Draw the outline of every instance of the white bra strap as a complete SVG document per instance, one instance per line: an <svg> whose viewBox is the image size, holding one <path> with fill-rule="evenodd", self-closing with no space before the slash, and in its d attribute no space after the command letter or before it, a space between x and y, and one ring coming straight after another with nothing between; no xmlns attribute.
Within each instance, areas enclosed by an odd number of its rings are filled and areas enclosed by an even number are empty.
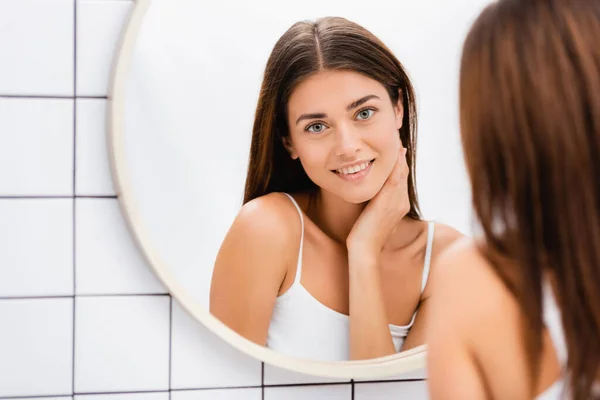
<svg viewBox="0 0 600 400"><path fill-rule="evenodd" d="M296 276L295 274L294 284L300 283L302 268L303 243L304 231L304 224L303 213L296 201L292 196L287 193L283 193L291 200L298 212L300 217L301 225L301 237L297 265Z"/></svg>
<svg viewBox="0 0 600 400"><path fill-rule="evenodd" d="M428 222L428 230L426 250L425 258L422 277L421 290L421 295L425 288L427 282L430 269L431 258L433 243L435 227L435 222Z"/></svg>

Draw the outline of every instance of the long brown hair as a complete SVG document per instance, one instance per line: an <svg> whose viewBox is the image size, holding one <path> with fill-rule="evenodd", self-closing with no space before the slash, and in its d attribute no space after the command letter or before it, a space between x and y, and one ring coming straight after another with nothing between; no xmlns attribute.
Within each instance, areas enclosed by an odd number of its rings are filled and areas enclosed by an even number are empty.
<svg viewBox="0 0 600 400"><path fill-rule="evenodd" d="M292 92L297 85L310 76L324 70L348 70L363 74L383 84L394 104L402 97L404 111L403 124L399 132L402 143L407 149L407 161L411 172L408 186L410 205L409 217L420 219L420 213L415 185L416 121L416 105L413 87L402 65L387 47L376 37L360 25L339 17L325 17L312 22L301 21L292 25L276 43L267 62L255 115L243 203L271 192L299 192L314 191L317 187L306 174L299 161L291 159L282 142L289 134L287 119L287 103Z"/></svg>
<svg viewBox="0 0 600 400"><path fill-rule="evenodd" d="M522 326L532 388L536 385L541 357L543 324L542 311L542 280L547 274L552 277L565 331L568 353L567 372L571 394L577 400L592 399L592 386L600 368L600 0L501 0L485 8L471 28L464 45L460 77L460 116L462 144L472 187L473 207L484 237L481 248L499 276L518 301L522 312Z"/></svg>

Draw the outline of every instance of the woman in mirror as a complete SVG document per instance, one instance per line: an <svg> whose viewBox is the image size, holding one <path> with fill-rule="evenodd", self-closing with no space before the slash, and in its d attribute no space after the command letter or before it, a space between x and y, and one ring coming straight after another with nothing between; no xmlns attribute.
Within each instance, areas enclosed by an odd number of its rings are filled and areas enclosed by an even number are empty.
<svg viewBox="0 0 600 400"><path fill-rule="evenodd" d="M460 113L462 145L471 183L473 207L482 231L481 238L460 240L438 258L431 281L435 294L430 303L428 339L428 373L431 399L438 399L596 399L600 396L600 0L500 0L488 6L473 24L464 44L460 77Z"/></svg>
<svg viewBox="0 0 600 400"><path fill-rule="evenodd" d="M461 235L451 227L422 220L415 187L416 113L414 92L403 66L381 41L361 26L342 18L330 17L311 22L297 22L281 36L268 59L255 115L243 206L228 232L217 257L211 285L210 310L215 317L249 340L287 355L332 361L381 357L424 343L424 323L430 290L427 284L431 261L438 253Z"/></svg>

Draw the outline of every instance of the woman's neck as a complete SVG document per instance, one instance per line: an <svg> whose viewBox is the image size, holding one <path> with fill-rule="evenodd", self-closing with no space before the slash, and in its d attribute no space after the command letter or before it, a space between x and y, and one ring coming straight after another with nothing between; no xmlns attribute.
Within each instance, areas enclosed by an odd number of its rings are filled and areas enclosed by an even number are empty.
<svg viewBox="0 0 600 400"><path fill-rule="evenodd" d="M335 195L320 190L313 195L314 202L309 202L309 208L307 212L312 221L328 236L338 243L345 245L348 236L359 217L369 202L357 204L347 202ZM406 217L398 221L398 226L394 234L386 244L385 247L399 249L410 245L423 230L423 226L422 222Z"/></svg>
<svg viewBox="0 0 600 400"><path fill-rule="evenodd" d="M314 201L310 206L311 218L322 231L338 243L345 244L347 238L355 223L366 206L368 202L356 204L347 202L335 195L318 190L313 197Z"/></svg>

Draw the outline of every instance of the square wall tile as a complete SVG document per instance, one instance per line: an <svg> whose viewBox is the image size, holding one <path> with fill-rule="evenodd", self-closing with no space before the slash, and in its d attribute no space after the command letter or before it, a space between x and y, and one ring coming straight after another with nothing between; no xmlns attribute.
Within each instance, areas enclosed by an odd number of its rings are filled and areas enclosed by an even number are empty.
<svg viewBox="0 0 600 400"><path fill-rule="evenodd" d="M367 382L375 380L375 381L404 380L423 380L427 379L427 372L426 368L422 368L417 370L405 373L405 374L391 376L389 377L378 378L369 380L363 379L356 379L355 382Z"/></svg>
<svg viewBox="0 0 600 400"><path fill-rule="evenodd" d="M2 327L0 331L0 397L22 396L67 395L72 394L73 349L73 300L69 298L59 298L57 299L28 299L0 300L0 319Z"/></svg>
<svg viewBox="0 0 600 400"><path fill-rule="evenodd" d="M173 391L171 394L171 400L262 400L262 388L234 388L232 389L215 389L201 390L179 391Z"/></svg>
<svg viewBox="0 0 600 400"><path fill-rule="evenodd" d="M100 195L115 195L110 168L107 144L108 137L107 132L107 101L103 99L78 99L76 110L76 194L89 196Z"/></svg>
<svg viewBox="0 0 600 400"><path fill-rule="evenodd" d="M73 400L73 396L69 396L49 397L45 396L43 397L26 397L27 400ZM16 398L0 398L0 400L13 400Z"/></svg>
<svg viewBox="0 0 600 400"><path fill-rule="evenodd" d="M316 376L299 373L275 366L269 364L265 364L264 375L264 384L267 385L294 384L324 383L350 382L350 379L344 379Z"/></svg>
<svg viewBox="0 0 600 400"><path fill-rule="evenodd" d="M173 306L172 356L171 389L189 389L211 387L261 386L261 362L244 354L226 343L195 320L191 318L183 308L174 301Z"/></svg>
<svg viewBox="0 0 600 400"><path fill-rule="evenodd" d="M51 95L72 96L74 85L74 0L0 0L0 29L3 38L0 42L0 94L21 95Z"/></svg>
<svg viewBox="0 0 600 400"><path fill-rule="evenodd" d="M0 195L65 195L69 196L73 194L73 99L38 99L0 98ZM20 2L9 2L14 5ZM0 61L0 71L2 66Z"/></svg>
<svg viewBox="0 0 600 400"><path fill-rule="evenodd" d="M76 291L78 295L85 294L147 294L166 293L166 290L155 276L149 265L145 261L126 225L125 221L121 213L117 199L84 199L80 198L76 200Z"/></svg>
<svg viewBox="0 0 600 400"><path fill-rule="evenodd" d="M373 383L356 383L354 399L357 400L379 400L400 399L421 400L425 400L429 399L426 381L419 381L415 382L395 382Z"/></svg>
<svg viewBox="0 0 600 400"><path fill-rule="evenodd" d="M86 395L75 395L73 400L169 400L169 392L161 392L159 393L138 393L108 394Z"/></svg>
<svg viewBox="0 0 600 400"><path fill-rule="evenodd" d="M77 0L77 96L106 96L113 62L121 36L125 28L128 17L133 5L133 1Z"/></svg>
<svg viewBox="0 0 600 400"><path fill-rule="evenodd" d="M169 362L170 300L169 296L127 296L123 297L76 297L75 338L75 393L90 393L168 390Z"/></svg>
<svg viewBox="0 0 600 400"><path fill-rule="evenodd" d="M0 242L2 246L0 253L0 297L73 295L73 199L0 199Z"/></svg>
<svg viewBox="0 0 600 400"><path fill-rule="evenodd" d="M266 387L265 386L264 400L277 400L281 399L292 400L352 400L351 384L342 384L340 385L325 385L303 386Z"/></svg>

